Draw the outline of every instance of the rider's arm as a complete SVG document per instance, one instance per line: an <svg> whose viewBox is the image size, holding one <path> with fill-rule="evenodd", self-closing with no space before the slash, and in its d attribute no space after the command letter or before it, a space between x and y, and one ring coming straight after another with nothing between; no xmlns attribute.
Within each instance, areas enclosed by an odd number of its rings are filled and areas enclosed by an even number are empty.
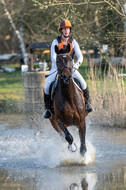
<svg viewBox="0 0 126 190"><path fill-rule="evenodd" d="M78 67L82 64L83 60L83 56L81 52L80 48L76 40L74 38L73 40L73 46L75 53L77 57L77 61L78 62L74 63L78 65Z"/></svg>
<svg viewBox="0 0 126 190"><path fill-rule="evenodd" d="M59 46L58 45L57 39L54 39L51 45L51 55L52 67L56 67L56 58L55 45Z"/></svg>

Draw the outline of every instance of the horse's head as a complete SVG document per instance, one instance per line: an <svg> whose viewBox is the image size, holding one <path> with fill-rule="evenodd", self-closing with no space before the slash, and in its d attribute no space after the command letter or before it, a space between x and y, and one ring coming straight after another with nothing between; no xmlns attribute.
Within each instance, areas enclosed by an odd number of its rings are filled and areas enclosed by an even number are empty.
<svg viewBox="0 0 126 190"><path fill-rule="evenodd" d="M63 79L64 83L67 83L68 84L70 80L72 73L72 58L70 54L69 53L66 53L62 54L58 54L57 57L57 67L59 76Z"/></svg>

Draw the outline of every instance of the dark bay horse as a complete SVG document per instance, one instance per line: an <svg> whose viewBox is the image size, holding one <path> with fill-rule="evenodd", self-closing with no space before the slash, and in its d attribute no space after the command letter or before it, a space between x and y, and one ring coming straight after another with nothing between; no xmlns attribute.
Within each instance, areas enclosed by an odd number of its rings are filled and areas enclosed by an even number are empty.
<svg viewBox="0 0 126 190"><path fill-rule="evenodd" d="M86 115L85 110L85 101L82 93L76 85L72 77L72 71L73 73L72 64L72 59L70 54L68 53L64 53L66 54L58 54L57 57L58 80L58 82L53 98L53 106L52 115L50 119L51 123L56 131L64 136L65 134L65 138L72 150L73 151L75 151L76 147L74 143L73 142L73 138L67 128L69 126L74 125L78 128L79 132L80 140L80 152L83 157L87 149L86 148L85 140L86 126L85 119Z"/></svg>

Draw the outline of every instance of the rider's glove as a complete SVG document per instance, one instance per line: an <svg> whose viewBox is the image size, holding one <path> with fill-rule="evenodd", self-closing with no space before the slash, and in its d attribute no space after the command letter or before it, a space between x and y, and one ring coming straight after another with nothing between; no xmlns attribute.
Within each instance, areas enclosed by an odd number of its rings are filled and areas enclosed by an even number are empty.
<svg viewBox="0 0 126 190"><path fill-rule="evenodd" d="M73 67L74 69L78 70L78 69L80 65L80 63L78 62L76 62Z"/></svg>

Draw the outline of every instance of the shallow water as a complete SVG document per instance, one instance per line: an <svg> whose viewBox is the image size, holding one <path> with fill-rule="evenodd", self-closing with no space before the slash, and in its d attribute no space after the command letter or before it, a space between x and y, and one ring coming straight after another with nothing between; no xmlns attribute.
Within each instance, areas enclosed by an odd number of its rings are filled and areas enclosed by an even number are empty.
<svg viewBox="0 0 126 190"><path fill-rule="evenodd" d="M51 126L49 122L36 114L35 116L27 115L1 115L0 118L0 189L3 190L71 190L122 190L126 189L126 130L122 129L118 129L102 128L102 126L94 126L88 117L86 121L87 125L86 145L87 143L87 152L84 158L81 157L79 153L79 141L78 132L75 127L70 127L69 129L74 138L78 148L77 152L73 153L69 152L67 148L67 143L61 139ZM32 116L34 119L30 120Z"/></svg>

